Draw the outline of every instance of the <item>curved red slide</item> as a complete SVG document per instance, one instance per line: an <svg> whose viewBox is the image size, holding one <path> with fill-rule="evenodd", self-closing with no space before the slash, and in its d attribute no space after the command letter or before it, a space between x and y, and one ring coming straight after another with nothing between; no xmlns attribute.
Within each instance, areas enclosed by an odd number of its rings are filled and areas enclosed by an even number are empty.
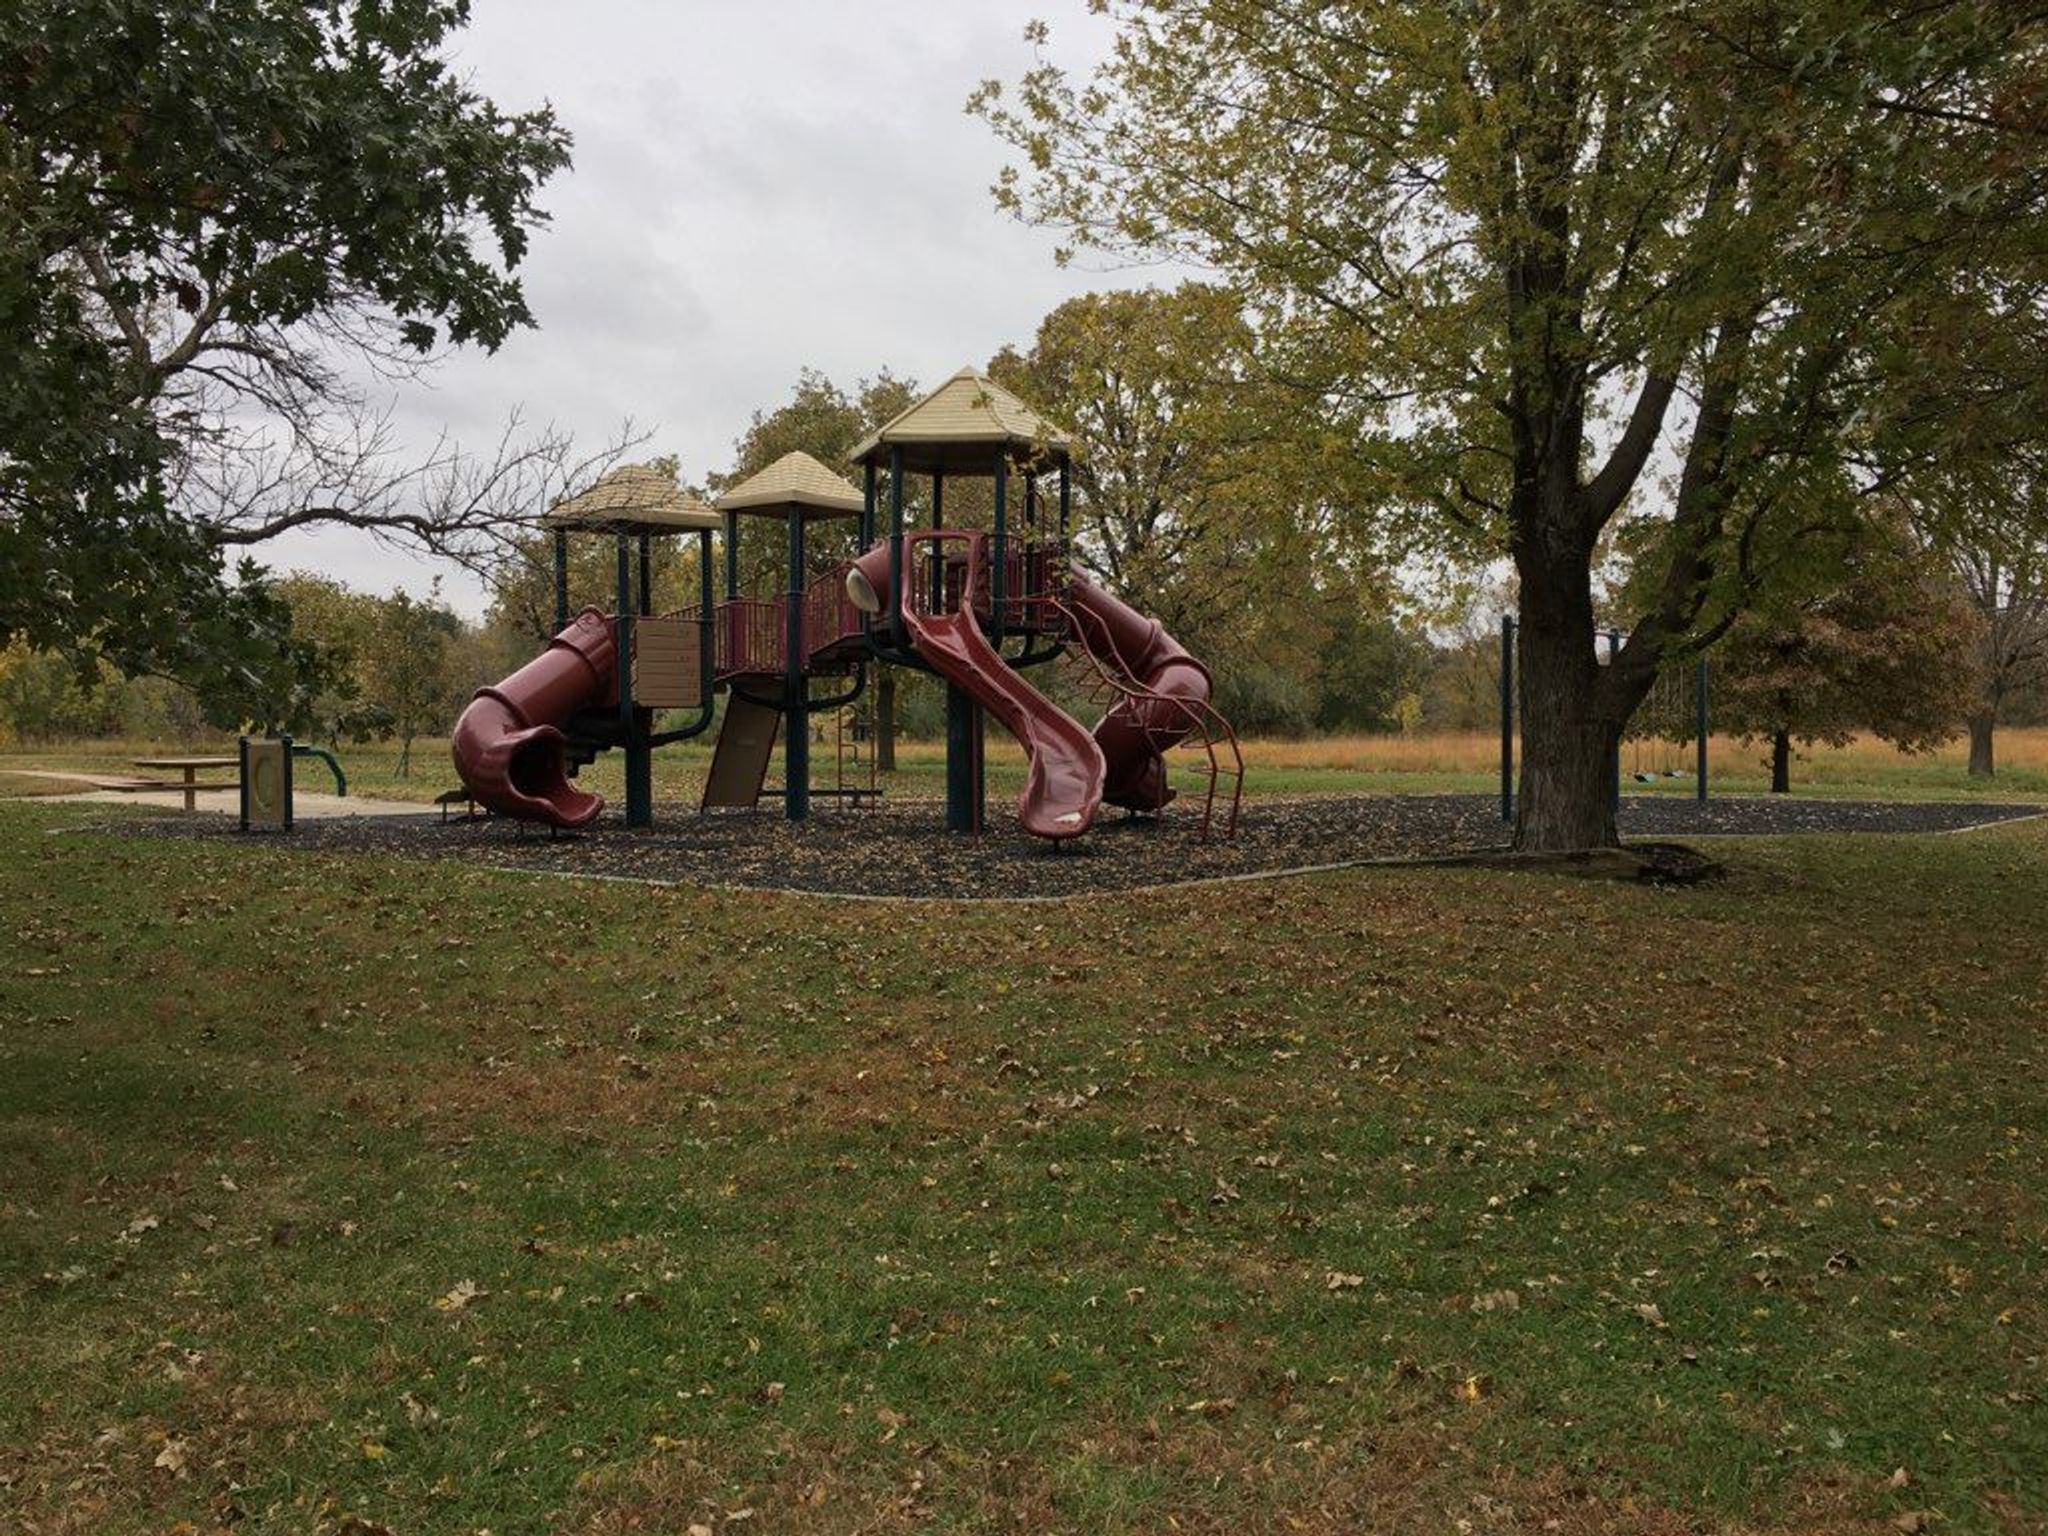
<svg viewBox="0 0 2048 1536"><path fill-rule="evenodd" d="M984 635L970 603L955 612L937 615L919 613L912 592L912 560L903 560L901 604L906 626L920 655L940 674L970 693L1002 722L1026 749L1028 764L1027 780L1018 800L1019 821L1028 833L1047 839L1064 841L1089 830L1103 796L1106 769L1103 752L1090 732L1013 670ZM880 544L856 561L847 583L853 602L872 613L881 609L875 594L887 586L888 546ZM968 563L963 591L978 592L984 546L982 534L956 535L968 544Z"/></svg>
<svg viewBox="0 0 2048 1536"><path fill-rule="evenodd" d="M611 699L616 671L616 645L612 623L599 609L585 609L534 659L497 684L479 690L456 723L451 744L455 767L469 793L481 804L504 815L565 828L579 828L592 822L604 809L603 797L577 788L567 774L567 738L558 726L579 710Z"/></svg>
<svg viewBox="0 0 2048 1536"><path fill-rule="evenodd" d="M1211 697L1213 683L1207 668L1184 649L1162 626L1074 572L1070 577L1069 603L1079 617L1080 642L1123 681L1142 691L1119 699L1098 724L1093 734L1105 760L1107 776L1104 798L1116 806L1139 811L1158 811L1174 798L1163 755L1194 731Z"/></svg>

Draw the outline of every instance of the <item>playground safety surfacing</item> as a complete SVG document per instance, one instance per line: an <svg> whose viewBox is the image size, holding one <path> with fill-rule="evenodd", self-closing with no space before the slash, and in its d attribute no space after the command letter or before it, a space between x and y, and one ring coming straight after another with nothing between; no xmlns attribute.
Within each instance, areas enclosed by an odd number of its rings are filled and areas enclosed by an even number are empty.
<svg viewBox="0 0 2048 1536"><path fill-rule="evenodd" d="M1496 798L1475 795L1357 796L1248 801L1236 839L1202 839L1196 817L1137 819L1106 811L1092 834L1059 848L1024 836L1005 811L991 804L988 829L974 838L944 833L938 805L919 802L824 810L804 824L789 824L770 811L700 815L690 806L659 805L653 829L629 830L611 813L582 834L555 836L505 820L369 816L303 823L287 838L265 840L300 851L447 860L540 874L891 898L1055 898L1212 880L1249 878L1368 861L1446 858L1497 848L1506 841ZM1630 796L1620 812L1625 840L1803 833L1944 833L2048 814L2048 805L1729 798L1703 804L1676 796ZM236 838L231 818L200 815L138 818L120 825L139 836Z"/></svg>

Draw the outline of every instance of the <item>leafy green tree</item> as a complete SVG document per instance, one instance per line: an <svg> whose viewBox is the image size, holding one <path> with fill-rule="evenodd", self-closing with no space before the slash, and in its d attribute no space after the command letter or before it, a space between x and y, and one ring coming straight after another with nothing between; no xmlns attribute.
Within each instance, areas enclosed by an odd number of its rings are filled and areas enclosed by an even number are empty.
<svg viewBox="0 0 2048 1536"><path fill-rule="evenodd" d="M1079 85L1043 62L1009 99L991 82L973 103L1021 155L997 187L1001 201L1098 249L1186 259L1220 271L1247 299L1254 355L1324 416L1331 473L1350 473L1378 525L1418 556L1512 561L1521 605L1523 781L1516 838L1523 849L1578 849L1618 840L1607 792L1624 725L1665 664L1721 634L1775 574L1758 563L1816 558L1797 529L1816 500L1852 507L1897 477L1969 449L1971 412L2039 367L2048 263L2048 94L2040 90L2041 15L2018 0L1902 8L1867 0L1617 6L1593 0L1104 0L1119 37L1097 76ZM1655 525L1640 547L1644 601L1618 666L1596 664L1594 573L1618 517Z"/></svg>
<svg viewBox="0 0 2048 1536"><path fill-rule="evenodd" d="M36 651L18 641L0 649L0 734L13 743L42 744L69 737L86 737L104 734L118 722L118 679L100 667L84 668L53 653Z"/></svg>
<svg viewBox="0 0 2048 1536"><path fill-rule="evenodd" d="M1213 655L1231 648L1256 610L1273 601L1301 606L1313 577L1300 489L1292 480L1294 397L1247 371L1248 336L1239 299L1226 289L1191 282L1169 292L1153 289L1090 294L1068 301L1045 317L1028 352L1004 351L991 362L990 373L1078 436L1072 471L1077 562L1107 589L1156 617L1195 650Z"/></svg>
<svg viewBox="0 0 2048 1536"><path fill-rule="evenodd" d="M915 382L897 377L887 369L857 381L850 390L837 385L818 369L803 368L788 401L770 411L756 410L734 447L733 465L727 472L709 477L713 495L737 484L792 451L805 451L836 471L842 469L851 450L874 428L905 410L918 398Z"/></svg>
<svg viewBox="0 0 2048 1536"><path fill-rule="evenodd" d="M321 687L307 690L299 728L331 745L365 741L389 733L390 717L362 697L360 668L381 615L380 599L325 576L296 571L276 581L274 589L290 610L293 636L316 649L330 665Z"/></svg>
<svg viewBox="0 0 2048 1536"><path fill-rule="evenodd" d="M373 422L331 423L343 367L353 359L404 367L442 342L495 345L531 319L515 272L539 213L540 184L567 163L567 138L547 110L508 116L470 88L441 52L468 16L465 0L22 0L0 10L0 339L11 377L0 397L0 632L107 656L129 672L173 674L196 684L216 719L291 723L311 660L257 566L233 552L290 526L337 519L431 542L437 525L475 516L475 485L450 472L427 510L315 500L307 476L351 462L358 491L389 446ZM328 448L294 462L296 446L328 441Z"/></svg>
<svg viewBox="0 0 2048 1536"><path fill-rule="evenodd" d="M1996 769L1996 731L2014 707L2048 684L2048 450L2048 444L2026 445L1991 462L1940 478L1926 494L1934 499L1933 515L1919 518L1946 556L1981 620L1980 669L1982 692L1969 716L1969 771L1973 777L1993 777Z"/></svg>
<svg viewBox="0 0 2048 1536"><path fill-rule="evenodd" d="M1323 732L1384 732L1401 728L1403 700L1418 692L1428 657L1426 642L1390 618L1347 603L1337 611L1316 675L1317 694L1314 725Z"/></svg>
<svg viewBox="0 0 2048 1536"><path fill-rule="evenodd" d="M1805 596L1777 594L1750 608L1715 650L1711 700L1715 730L1771 744L1771 791L1788 792L1794 743L1842 745L1865 732L1907 751L1924 751L1953 738L1963 729L1981 694L1982 621L1964 592L1902 535L1866 538L1843 558L1840 578Z"/></svg>
<svg viewBox="0 0 2048 1536"><path fill-rule="evenodd" d="M452 716L456 688L448 667L450 648L463 632L460 620L440 602L437 592L425 601L400 591L376 602L374 616L363 641L356 671L364 701L381 712L400 748L397 776L410 777L412 743L419 736L445 728Z"/></svg>

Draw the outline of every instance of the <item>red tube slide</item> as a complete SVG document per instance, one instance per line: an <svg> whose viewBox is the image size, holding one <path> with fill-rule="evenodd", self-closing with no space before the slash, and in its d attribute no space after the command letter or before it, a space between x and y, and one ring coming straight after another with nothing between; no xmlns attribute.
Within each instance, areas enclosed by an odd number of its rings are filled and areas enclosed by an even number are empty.
<svg viewBox="0 0 2048 1536"><path fill-rule="evenodd" d="M482 805L507 816L571 829L586 826L602 812L604 798L577 788L567 776L566 737L558 725L580 710L613 699L617 652L612 621L601 611L586 608L534 659L496 685L480 689L457 722L451 744L455 767L466 789Z"/></svg>
<svg viewBox="0 0 2048 1536"><path fill-rule="evenodd" d="M1108 769L1104 796L1111 804L1138 811L1158 811L1174 798L1163 755L1195 730L1212 694L1212 676L1159 624L1074 572L1070 580L1069 603L1079 617L1080 641L1105 667L1138 692L1123 696L1104 716L1093 733Z"/></svg>
<svg viewBox="0 0 2048 1536"><path fill-rule="evenodd" d="M1028 756L1027 780L1018 800L1019 823L1032 835L1056 841L1078 837L1090 828L1103 795L1105 768L1103 753L1087 729L1043 695L1007 663L985 636L970 601L949 614L922 613L913 598L913 561L905 555L900 595L906 626L918 652L933 669L974 696L1021 742ZM878 592L887 590L889 549L881 543L857 560L848 578L848 593L855 604L871 614L881 610ZM946 539L967 544L964 592L979 593L985 538L979 533L947 533Z"/></svg>

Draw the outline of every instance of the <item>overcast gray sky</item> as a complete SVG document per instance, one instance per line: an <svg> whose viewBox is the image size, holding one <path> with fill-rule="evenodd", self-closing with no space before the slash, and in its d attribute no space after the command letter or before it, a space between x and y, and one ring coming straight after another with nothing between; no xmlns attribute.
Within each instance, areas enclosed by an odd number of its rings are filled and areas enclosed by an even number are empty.
<svg viewBox="0 0 2048 1536"><path fill-rule="evenodd" d="M515 406L534 423L554 421L597 445L627 416L655 431L646 451L678 453L690 479L723 467L751 412L784 399L802 366L815 365L843 383L887 366L929 385L1011 341L1027 341L1044 312L1080 291L1162 280L1163 272L1058 269L1051 237L995 212L988 191L1006 151L962 103L983 77L1014 80L1033 58L1022 31L1034 16L1051 23L1053 52L1069 66L1089 66L1106 47L1108 29L1077 0L603 0L478 0L458 55L479 88L509 110L551 100L575 137L574 166L544 192L553 223L537 237L522 273L539 330L518 335L495 355L458 354L397 404L407 437L428 445L444 425L462 442L486 448ZM436 570L339 531L302 535L268 546L274 566L318 569L368 589L423 588ZM446 591L460 609L480 612L482 590L451 569Z"/></svg>

